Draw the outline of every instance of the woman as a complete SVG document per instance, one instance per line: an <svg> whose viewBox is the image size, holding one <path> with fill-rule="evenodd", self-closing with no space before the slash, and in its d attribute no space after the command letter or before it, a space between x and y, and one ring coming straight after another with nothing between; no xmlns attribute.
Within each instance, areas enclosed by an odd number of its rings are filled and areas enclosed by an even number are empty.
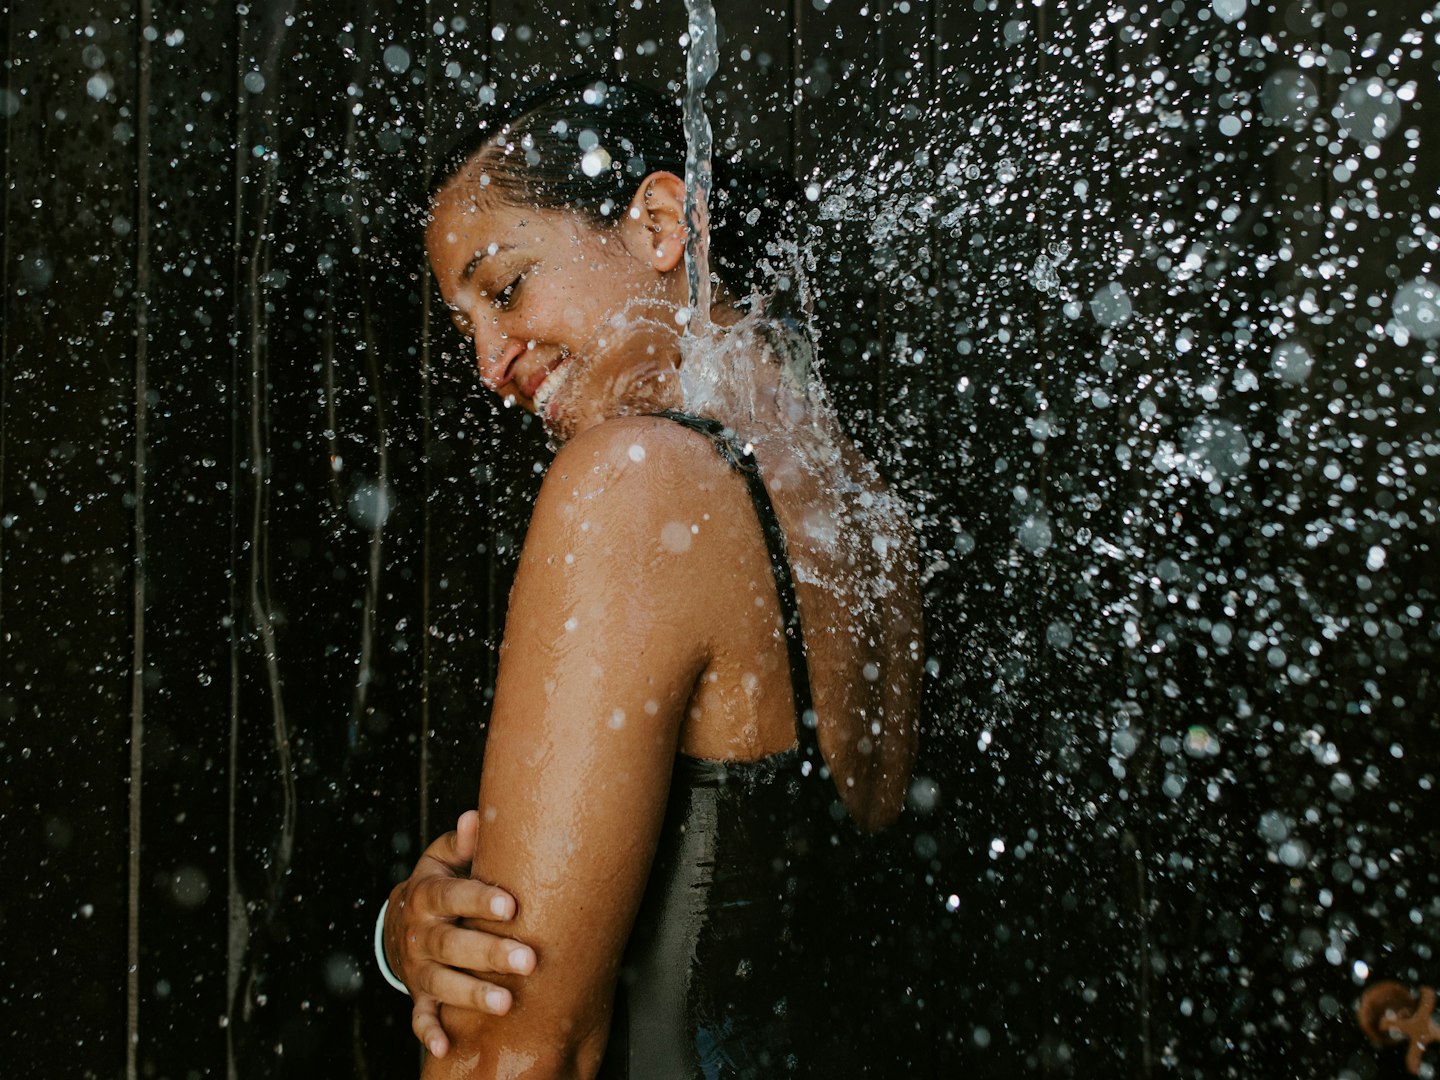
<svg viewBox="0 0 1440 1080"><path fill-rule="evenodd" d="M454 1052L428 1059L423 1076L773 1076L806 1071L815 1061L802 1039L830 1014L820 930L844 918L836 848L899 815L914 755L921 624L910 537L898 504L832 421L807 370L802 337L736 302L754 285L784 201L717 168L711 241L719 282L705 329L687 310L684 136L668 102L637 88L585 79L556 84L492 123L442 167L432 197L425 245L441 291L489 389L536 413L562 444L537 498L509 605L477 812L395 891L386 936L390 958L433 997L475 1007L444 1014ZM473 883L452 882L448 873L474 846ZM440 1029L424 1001L416 1032L431 1043ZM471 927L434 934L457 914Z"/></svg>

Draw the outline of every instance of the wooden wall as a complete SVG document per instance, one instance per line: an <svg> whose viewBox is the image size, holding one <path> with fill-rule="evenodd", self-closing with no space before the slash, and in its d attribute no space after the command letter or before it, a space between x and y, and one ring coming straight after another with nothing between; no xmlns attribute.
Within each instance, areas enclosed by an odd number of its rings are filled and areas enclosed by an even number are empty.
<svg viewBox="0 0 1440 1080"><path fill-rule="evenodd" d="M1435 341L1394 332L1393 299L1407 282L1436 281L1436 23L1419 0L1363 12L1338 2L1002 4L996 0L727 0L720 12L724 61L711 95L718 141L847 197L830 208L818 278L828 371L848 422L909 493L927 540L932 680L922 772L940 794L919 801L874 874L892 915L858 955L905 1076L1377 1076L1396 1070L1360 1040L1348 1015L1367 974L1435 982L1439 883L1435 814ZM0 392L0 759L3 763L0 985L5 1076L382 1076L415 1069L406 1005L372 970L374 911L423 846L473 799L508 579L547 452L538 430L485 397L435 295L419 246L425 175L479 98L546 72L608 67L662 86L683 70L679 1L484 4L16 0L4 8L4 369ZM1290 379L1273 359L1282 343L1303 345L1314 370ZM1031 277L1043 251L1058 265L1053 288Z"/></svg>

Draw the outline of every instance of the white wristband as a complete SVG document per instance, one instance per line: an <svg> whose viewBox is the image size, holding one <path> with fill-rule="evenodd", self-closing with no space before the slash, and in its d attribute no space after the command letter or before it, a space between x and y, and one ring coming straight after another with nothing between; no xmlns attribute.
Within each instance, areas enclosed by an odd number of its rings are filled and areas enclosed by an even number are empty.
<svg viewBox="0 0 1440 1080"><path fill-rule="evenodd" d="M380 972L388 983L397 990L409 995L409 991L407 987L394 973L389 966L386 957L384 947L384 921L388 906L388 897L380 909L377 919L374 938L376 959Z"/></svg>

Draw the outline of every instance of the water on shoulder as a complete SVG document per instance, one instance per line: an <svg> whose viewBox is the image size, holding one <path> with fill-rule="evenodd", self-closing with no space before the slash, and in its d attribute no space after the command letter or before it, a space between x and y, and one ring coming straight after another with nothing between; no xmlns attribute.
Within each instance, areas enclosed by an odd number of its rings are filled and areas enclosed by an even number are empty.
<svg viewBox="0 0 1440 1080"><path fill-rule="evenodd" d="M813 376L809 338L793 326L753 315L707 337L687 339L681 379L686 411L714 417L754 449L787 541L799 599L821 746L850 814L865 828L884 824L900 810L914 757L920 674L923 661L916 544L906 508L840 428L820 382Z"/></svg>

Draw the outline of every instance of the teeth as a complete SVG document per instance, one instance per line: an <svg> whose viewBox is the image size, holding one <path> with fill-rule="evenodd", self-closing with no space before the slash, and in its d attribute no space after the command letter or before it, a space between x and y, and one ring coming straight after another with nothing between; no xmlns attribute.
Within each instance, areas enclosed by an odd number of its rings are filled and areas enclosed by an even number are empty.
<svg viewBox="0 0 1440 1080"><path fill-rule="evenodd" d="M543 417L548 401L563 382L565 375L568 370L568 364L563 362L549 373L536 390L532 400L537 414Z"/></svg>

